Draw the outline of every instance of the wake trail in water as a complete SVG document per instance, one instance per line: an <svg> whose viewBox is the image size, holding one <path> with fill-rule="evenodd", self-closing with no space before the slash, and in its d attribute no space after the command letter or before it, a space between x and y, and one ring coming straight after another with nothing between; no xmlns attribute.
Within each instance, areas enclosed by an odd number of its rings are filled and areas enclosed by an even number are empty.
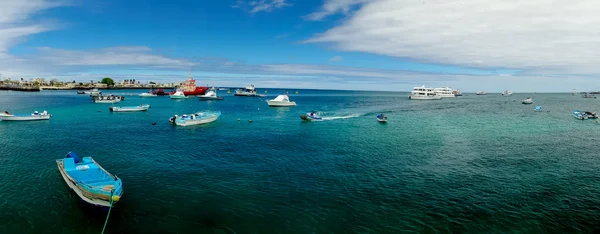
<svg viewBox="0 0 600 234"><path fill-rule="evenodd" d="M352 114L354 115L340 116L324 117L322 117L323 122L324 121L331 120L342 119L346 119L359 117L362 115L358 114Z"/></svg>

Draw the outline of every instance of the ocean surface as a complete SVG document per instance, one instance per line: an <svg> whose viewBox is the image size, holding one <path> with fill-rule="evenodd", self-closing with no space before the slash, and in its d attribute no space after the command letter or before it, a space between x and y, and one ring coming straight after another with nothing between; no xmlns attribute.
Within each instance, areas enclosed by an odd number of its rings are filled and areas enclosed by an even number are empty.
<svg viewBox="0 0 600 234"><path fill-rule="evenodd" d="M269 90L266 98L235 97L220 91L224 101L172 100L167 97L143 98L134 96L144 91L118 90L104 92L127 95L126 100L115 106L146 104L153 106L148 112L126 113L110 113L108 104L93 104L88 95L77 95L75 91L0 92L0 111L23 113L46 110L54 116L50 121L0 123L0 233L101 233L107 212L81 202L60 176L55 160L72 150L82 156L91 156L106 169L124 180L124 194L111 213L105 233L416 233L509 233L587 233L600 229L600 124L594 120L579 121L571 117L574 109L600 112L600 99L586 99L568 94L518 94L504 98L500 94L472 95L436 101L409 101L406 93L301 90L289 97L299 105L289 108L269 108L265 102L285 90ZM168 122L169 116L217 109L223 114L215 123L199 126L177 127ZM319 112L327 120L319 122L301 122L299 115L312 110ZM377 113L385 113L389 119L388 125L376 122ZM534 105L522 105L520 100L533 96ZM534 112L535 105L543 105L545 112Z"/></svg>

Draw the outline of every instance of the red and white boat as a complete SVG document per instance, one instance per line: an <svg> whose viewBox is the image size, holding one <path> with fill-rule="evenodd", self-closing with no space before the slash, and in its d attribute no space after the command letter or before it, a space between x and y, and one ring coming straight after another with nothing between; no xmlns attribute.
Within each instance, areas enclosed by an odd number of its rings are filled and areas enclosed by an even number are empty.
<svg viewBox="0 0 600 234"><path fill-rule="evenodd" d="M180 89L182 89L185 96L204 95L208 89L208 87L204 86L196 86L196 81L192 78L191 74L190 74L187 80L180 87ZM175 94L175 91L172 91L171 94Z"/></svg>

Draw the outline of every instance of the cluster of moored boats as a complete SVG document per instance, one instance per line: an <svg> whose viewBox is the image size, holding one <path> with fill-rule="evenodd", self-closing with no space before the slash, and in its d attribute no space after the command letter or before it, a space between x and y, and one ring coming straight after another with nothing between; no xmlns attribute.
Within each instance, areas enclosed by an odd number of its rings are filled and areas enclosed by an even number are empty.
<svg viewBox="0 0 600 234"><path fill-rule="evenodd" d="M573 113L574 118L578 119L579 120L596 119L598 119L598 115L595 112L585 111L574 110Z"/></svg>

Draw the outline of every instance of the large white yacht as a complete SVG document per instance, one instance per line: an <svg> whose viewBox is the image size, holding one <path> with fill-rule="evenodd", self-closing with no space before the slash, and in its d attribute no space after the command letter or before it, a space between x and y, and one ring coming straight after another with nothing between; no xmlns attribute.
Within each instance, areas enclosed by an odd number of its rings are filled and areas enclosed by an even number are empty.
<svg viewBox="0 0 600 234"><path fill-rule="evenodd" d="M433 90L436 95L442 98L454 98L455 96L452 89L448 87L442 87L440 88L434 88Z"/></svg>
<svg viewBox="0 0 600 234"><path fill-rule="evenodd" d="M412 100L438 100L442 98L435 93L433 88L427 88L424 86L420 86L422 87L414 87L412 91L408 98Z"/></svg>

